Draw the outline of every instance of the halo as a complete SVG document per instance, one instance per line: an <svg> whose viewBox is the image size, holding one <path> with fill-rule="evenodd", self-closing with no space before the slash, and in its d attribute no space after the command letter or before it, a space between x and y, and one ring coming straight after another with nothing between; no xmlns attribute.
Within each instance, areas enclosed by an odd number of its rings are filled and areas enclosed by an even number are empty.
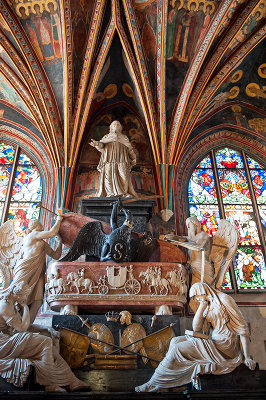
<svg viewBox="0 0 266 400"><path fill-rule="evenodd" d="M234 113L238 113L242 111L242 107L241 107L238 105L233 105L231 108Z"/></svg>
<svg viewBox="0 0 266 400"><path fill-rule="evenodd" d="M196 3L196 7L195 11L197 11L199 7L199 3L198 0L190 0L188 3L188 9L190 12L191 8L191 3Z"/></svg>
<svg viewBox="0 0 266 400"><path fill-rule="evenodd" d="M235 72L232 76L230 80L233 84L234 83L238 81L242 78L243 74L243 71L241 70L239 70Z"/></svg>
<svg viewBox="0 0 266 400"><path fill-rule="evenodd" d="M252 14L253 17L255 17L255 14L258 12L260 14L258 19L255 18L256 21L259 21L263 16L263 14L262 9L261 11L258 7L257 10L256 8Z"/></svg>
<svg viewBox="0 0 266 400"><path fill-rule="evenodd" d="M210 15L213 14L214 10L215 12L215 7L214 3L210 2L206 2L203 7L203 10L206 15L206 12L207 6L211 6Z"/></svg>
<svg viewBox="0 0 266 400"><path fill-rule="evenodd" d="M238 86L235 86L231 88L228 93L228 99L232 99L238 96L240 90ZM236 91L236 93L232 93L232 91Z"/></svg>
<svg viewBox="0 0 266 400"><path fill-rule="evenodd" d="M134 92L132 88L129 84L125 83L122 86L122 88L123 92L127 95L125 96L132 97L133 99L134 95Z"/></svg>
<svg viewBox="0 0 266 400"><path fill-rule="evenodd" d="M16 12L19 17L22 17L22 15L20 11L21 8L23 7L25 10L26 15L29 16L29 11L27 6L26 8L26 6L23 2L21 5L21 3L17 5L16 8Z"/></svg>
<svg viewBox="0 0 266 400"><path fill-rule="evenodd" d="M180 0L180 5L178 9L179 11L182 7L183 9L184 1L185 0ZM172 0L171 4L174 9L176 2L176 0Z"/></svg>
<svg viewBox="0 0 266 400"><path fill-rule="evenodd" d="M266 63L262 64L258 67L258 75L263 78L266 78ZM262 69L265 69L265 72L262 71Z"/></svg>
<svg viewBox="0 0 266 400"><path fill-rule="evenodd" d="M117 85L115 84L109 84L109 85L105 87L104 92L105 98L113 98L117 93Z"/></svg>
<svg viewBox="0 0 266 400"><path fill-rule="evenodd" d="M251 83L247 85L246 88L246 94L250 97L256 97L256 92L255 94L253 90L252 90L253 88L259 90L260 90L260 86L257 84L255 83Z"/></svg>
<svg viewBox="0 0 266 400"><path fill-rule="evenodd" d="M48 7L48 4L51 3L54 5L54 9L56 12L57 8L57 4L55 0L47 0L45 3L45 9L48 10L46 11L50 13L50 11Z"/></svg>
<svg viewBox="0 0 266 400"><path fill-rule="evenodd" d="M36 14L36 10L35 12L34 7L36 5L39 5L41 14L43 11L43 4L39 2L41 1L35 1L33 2L32 2L31 6L31 10L33 14Z"/></svg>

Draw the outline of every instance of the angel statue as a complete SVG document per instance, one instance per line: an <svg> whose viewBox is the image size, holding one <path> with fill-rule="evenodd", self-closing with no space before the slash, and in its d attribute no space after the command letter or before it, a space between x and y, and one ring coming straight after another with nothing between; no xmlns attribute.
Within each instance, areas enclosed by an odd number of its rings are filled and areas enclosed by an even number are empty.
<svg viewBox="0 0 266 400"><path fill-rule="evenodd" d="M192 272L192 280L191 285L200 281L204 282L218 289L221 287L224 281L225 275L234 256L238 245L239 240L238 233L235 227L229 222L227 220L221 219L219 225L218 230L213 238L209 237L207 233L201 230L201 222L195 217L189 217L186 221L188 236L181 237L174 235L166 235L166 240L177 243L179 245L188 248L190 258L188 262L191 266Z"/></svg>
<svg viewBox="0 0 266 400"><path fill-rule="evenodd" d="M97 168L100 174L99 187L96 196L99 197L124 196L129 196L138 197L132 185L130 174L131 169L136 163L136 156L127 136L122 133L122 126L119 121L113 121L110 125L110 132L99 141L92 139L90 145L96 148L102 154Z"/></svg>
<svg viewBox="0 0 266 400"><path fill-rule="evenodd" d="M46 255L58 260L62 250L62 240L58 238L59 242L55 251L43 240L55 237L58 233L63 216L57 216L56 224L48 231L44 231L41 223L37 220L30 220L29 227L27 234L23 237L17 236L14 230L14 225L12 220L5 222L0 228L0 268L3 278L3 290L0 291L1 296L7 291L11 281L14 285L22 281L29 285L30 292L26 300L27 305L29 306L31 323L33 322L42 303L43 299L45 279L45 267Z"/></svg>
<svg viewBox="0 0 266 400"><path fill-rule="evenodd" d="M0 295L0 376L17 387L22 387L26 381L29 375L31 366L33 366L35 371L35 379L37 383L44 386L45 391L50 392L66 392L66 387L70 391L90 390L88 385L75 376L66 362L59 354L58 332L52 329L48 330L42 329L42 332L36 332L35 326L30 326L30 315L28 306L26 304L27 299L31 292L31 288L21 280L19 283L11 285L4 294Z"/></svg>
<svg viewBox="0 0 266 400"><path fill-rule="evenodd" d="M200 389L200 383L199 374L209 374L211 373L216 375L229 373L243 362L249 369L254 370L256 366L256 362L251 359L248 346L249 342L249 332L247 324L234 300L228 295L220 291L213 288L205 283L198 282L191 286L189 295L198 305L197 310L193 319L193 331L186 331L184 336L179 336L172 339L167 354L158 366L150 380L146 383L134 389L138 392L155 392L167 388L182 386L191 382L196 389ZM200 332L205 321L211 330L211 336Z"/></svg>

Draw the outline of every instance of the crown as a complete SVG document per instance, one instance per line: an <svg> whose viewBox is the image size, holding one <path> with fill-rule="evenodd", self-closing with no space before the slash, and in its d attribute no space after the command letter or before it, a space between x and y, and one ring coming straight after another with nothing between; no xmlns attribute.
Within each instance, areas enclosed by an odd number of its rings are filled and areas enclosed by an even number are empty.
<svg viewBox="0 0 266 400"><path fill-rule="evenodd" d="M108 321L117 322L117 321L119 317L119 313L112 311L108 311L105 315L105 316L107 320Z"/></svg>

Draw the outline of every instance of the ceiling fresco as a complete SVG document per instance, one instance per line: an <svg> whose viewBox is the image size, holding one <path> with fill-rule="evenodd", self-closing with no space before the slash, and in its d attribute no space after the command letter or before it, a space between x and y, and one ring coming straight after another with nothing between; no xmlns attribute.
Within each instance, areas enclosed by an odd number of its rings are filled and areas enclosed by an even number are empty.
<svg viewBox="0 0 266 400"><path fill-rule="evenodd" d="M70 180L81 156L81 147L91 135L96 135L96 123L109 114L123 121L126 115L133 116L141 127L141 134L149 145L149 160L152 159L156 170L158 186L163 193L165 189L160 183L165 166L175 168L184 157L188 146L220 130L225 130L247 135L262 142L265 134L266 61L265 56L265 4L263 0L72 0L0 0L0 123L14 128L21 127L30 136L31 132L44 143L54 168L69 173ZM68 190L62 183L62 191Z"/></svg>

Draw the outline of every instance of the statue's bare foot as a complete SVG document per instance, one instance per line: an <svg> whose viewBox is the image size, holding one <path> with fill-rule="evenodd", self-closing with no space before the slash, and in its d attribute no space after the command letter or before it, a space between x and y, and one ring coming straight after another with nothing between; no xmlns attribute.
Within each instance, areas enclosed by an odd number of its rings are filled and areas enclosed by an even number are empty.
<svg viewBox="0 0 266 400"><path fill-rule="evenodd" d="M45 392L66 392L66 389L63 388L59 386L53 385L47 385L49 386L45 386Z"/></svg>
<svg viewBox="0 0 266 400"><path fill-rule="evenodd" d="M89 391L91 390L89 385L85 382L82 381L78 379L73 382L73 383L69 385L69 389L71 392L74 391Z"/></svg>
<svg viewBox="0 0 266 400"><path fill-rule="evenodd" d="M135 391L138 392L156 392L163 391L160 388L160 387L153 385L148 381L148 382L142 385L135 387Z"/></svg>

